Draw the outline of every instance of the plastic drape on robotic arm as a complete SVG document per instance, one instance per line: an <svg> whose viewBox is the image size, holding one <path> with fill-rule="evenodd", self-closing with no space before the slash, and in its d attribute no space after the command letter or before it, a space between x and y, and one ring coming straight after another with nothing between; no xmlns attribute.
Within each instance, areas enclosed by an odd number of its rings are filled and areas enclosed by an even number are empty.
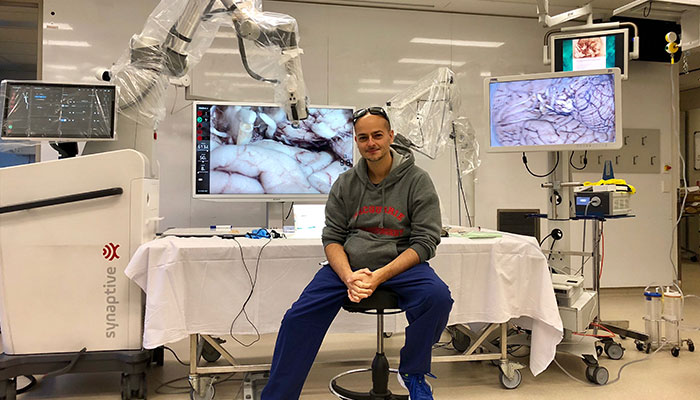
<svg viewBox="0 0 700 400"><path fill-rule="evenodd" d="M296 20L286 15L262 12L261 0L236 2L231 11L224 8L213 8L214 4L221 6L219 2L208 0L162 0L150 15L141 33L132 37L129 48L110 69L111 81L120 88L119 111L124 115L138 121L151 120L156 124L165 117L164 94L171 78L181 77L197 64L210 46L222 24L233 26L238 34L238 42L244 64L253 78L275 84L275 101L286 107L289 116L293 113L287 109L291 103L303 106L302 119L306 116L306 91L301 71L300 50L298 46L298 30ZM254 70L248 65L248 55L252 61L259 57ZM254 46L243 48L243 41L252 42Z"/></svg>
<svg viewBox="0 0 700 400"><path fill-rule="evenodd" d="M170 78L183 76L186 72L200 61L204 53L210 46L221 23L230 18L225 13L215 13L202 18L209 4L209 0L162 0L151 13L141 33L133 36L127 49L110 69L111 77L110 81L116 84L120 89L118 107L121 114L138 121L152 120L155 124L165 118L165 102L164 97ZM181 36L190 37L192 41L182 40Z"/></svg>
<svg viewBox="0 0 700 400"><path fill-rule="evenodd" d="M297 20L288 15L262 11L257 0L253 6L244 7L240 4L236 4L237 8L233 14L233 23L238 39L239 48L244 67L250 76L258 80L275 84L274 101L283 107L290 121L296 121L306 118L307 112L306 90L301 67L301 56L303 52L299 45L299 36Z"/></svg>
<svg viewBox="0 0 700 400"><path fill-rule="evenodd" d="M479 145L476 137L476 133L467 117L458 117L453 121L454 133L454 143L456 147L458 166L461 176L464 176L477 169L480 165L481 161L479 157Z"/></svg>
<svg viewBox="0 0 700 400"><path fill-rule="evenodd" d="M391 98L387 103L389 113L392 123L392 128L409 139L416 150L431 158L435 158L440 150L444 147L450 138L451 126L453 115L458 109L456 88L454 84L454 74L449 68L440 68L421 79L413 86Z"/></svg>
<svg viewBox="0 0 700 400"><path fill-rule="evenodd" d="M479 148L474 131L468 119L459 115L459 93L454 77L454 73L448 68L444 67L438 69L419 80L415 85L391 98L387 103L387 108L394 131L401 134L410 140L412 148L432 159L436 158L444 149L449 142L454 142L457 149L457 156L461 175L465 175L479 167Z"/></svg>

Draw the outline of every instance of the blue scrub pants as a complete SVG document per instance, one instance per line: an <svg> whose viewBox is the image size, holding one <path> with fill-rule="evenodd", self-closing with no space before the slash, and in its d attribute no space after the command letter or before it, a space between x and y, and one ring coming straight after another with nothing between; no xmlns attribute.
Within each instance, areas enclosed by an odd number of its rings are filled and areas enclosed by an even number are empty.
<svg viewBox="0 0 700 400"><path fill-rule="evenodd" d="M277 339L271 367L270 379L262 393L262 400L287 400L298 399L308 374L328 329L347 297L347 287L330 266L324 266L317 273L298 299L285 314ZM409 324L405 333L405 344L400 353L401 360L399 368L400 372L406 374L425 374L430 372L432 346L437 342L446 326L453 301L448 287L427 263L421 263L396 276L379 286L395 291L398 295L400 308L405 311Z"/></svg>

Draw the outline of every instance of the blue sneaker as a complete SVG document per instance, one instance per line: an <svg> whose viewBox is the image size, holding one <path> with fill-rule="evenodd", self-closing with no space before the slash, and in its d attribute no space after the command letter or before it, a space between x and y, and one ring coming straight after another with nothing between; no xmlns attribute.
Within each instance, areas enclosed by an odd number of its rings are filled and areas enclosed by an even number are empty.
<svg viewBox="0 0 700 400"><path fill-rule="evenodd" d="M406 374L398 373L397 376L401 386L409 391L409 400L433 400L432 389L431 385L426 381L425 376L436 378L433 374L429 373L425 375L419 374Z"/></svg>

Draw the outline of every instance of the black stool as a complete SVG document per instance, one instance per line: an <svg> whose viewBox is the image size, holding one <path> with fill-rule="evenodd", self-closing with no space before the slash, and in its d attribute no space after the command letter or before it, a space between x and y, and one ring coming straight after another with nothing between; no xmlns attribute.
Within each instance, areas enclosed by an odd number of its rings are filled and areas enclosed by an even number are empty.
<svg viewBox="0 0 700 400"><path fill-rule="evenodd" d="M402 313L398 306L398 295L391 290L379 288L371 296L357 303L351 302L348 298L343 306L346 311L377 315L377 351L370 368L352 370L341 373L332 379L329 386L330 391L340 399L353 400L408 400L408 395L394 395L388 388L389 372L398 373L397 369L390 369L388 361L384 353L384 315ZM373 387L369 392L357 392L346 389L338 385L336 381L343 376L371 370ZM385 310L395 310L388 312Z"/></svg>

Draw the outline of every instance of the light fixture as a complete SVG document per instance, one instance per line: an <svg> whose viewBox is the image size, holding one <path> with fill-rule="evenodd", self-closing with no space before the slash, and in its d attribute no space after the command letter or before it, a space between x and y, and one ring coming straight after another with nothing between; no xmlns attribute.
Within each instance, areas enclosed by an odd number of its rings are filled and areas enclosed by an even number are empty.
<svg viewBox="0 0 700 400"><path fill-rule="evenodd" d="M45 29L60 30L73 30L73 28L70 24L64 23L58 23L48 22L43 24L43 28Z"/></svg>
<svg viewBox="0 0 700 400"><path fill-rule="evenodd" d="M359 83L364 84L378 84L380 83L380 79L370 79L364 78L366 79L359 79Z"/></svg>
<svg viewBox="0 0 700 400"><path fill-rule="evenodd" d="M206 72L205 71L204 76L211 77L230 77L241 78L245 78L249 77L249 75L244 73L234 73L228 72L224 73L220 72Z"/></svg>
<svg viewBox="0 0 700 400"><path fill-rule="evenodd" d="M216 54L232 54L236 55L240 53L238 49L224 48L210 48L205 51L205 53Z"/></svg>
<svg viewBox="0 0 700 400"><path fill-rule="evenodd" d="M63 65L51 64L42 65L44 69L63 70L77 70L77 66L71 65Z"/></svg>
<svg viewBox="0 0 700 400"><path fill-rule="evenodd" d="M426 38L416 37L412 39L411 38L410 43L428 44L439 45L445 45L465 47L495 48L503 46L505 42L485 41L457 40L449 39Z"/></svg>
<svg viewBox="0 0 700 400"><path fill-rule="evenodd" d="M392 83L396 85L410 85L415 84L418 82L415 80L393 80L393 82Z"/></svg>
<svg viewBox="0 0 700 400"><path fill-rule="evenodd" d="M235 32L218 31L215 36L215 37L220 38L236 38L237 36Z"/></svg>
<svg viewBox="0 0 700 400"><path fill-rule="evenodd" d="M466 64L466 62L460 61L456 61L440 59L425 59L407 58L403 58L398 61L400 63L423 64L436 65L453 66L458 67L462 66Z"/></svg>
<svg viewBox="0 0 700 400"><path fill-rule="evenodd" d="M53 40L44 40L43 43L44 46L53 46L76 47L91 47L91 44L85 41L75 41Z"/></svg>
<svg viewBox="0 0 700 400"><path fill-rule="evenodd" d="M393 94L398 93L401 91L399 89L391 88L360 88L356 90L359 93L374 93L389 94Z"/></svg>
<svg viewBox="0 0 700 400"><path fill-rule="evenodd" d="M233 83L228 87L239 88L255 88L266 89L271 87L272 86L264 83ZM219 82L213 81L209 81L204 84L208 87L212 86L211 87L221 88L221 84Z"/></svg>

